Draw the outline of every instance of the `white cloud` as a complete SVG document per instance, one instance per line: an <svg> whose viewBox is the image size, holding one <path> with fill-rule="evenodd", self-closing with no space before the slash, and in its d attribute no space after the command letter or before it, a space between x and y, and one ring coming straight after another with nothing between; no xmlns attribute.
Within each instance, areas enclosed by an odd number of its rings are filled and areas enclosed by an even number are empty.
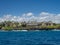
<svg viewBox="0 0 60 45"><path fill-rule="evenodd" d="M4 16L0 18L0 22L4 21L8 21L8 20L12 21L16 21L20 22L24 21L28 22L26 21L35 21L40 22L47 21L51 21L56 23L60 23L60 14L54 14L46 12L41 12L40 15L36 16L32 13L30 12L25 14L24 14L21 16L13 16L9 14L8 15L4 15Z"/></svg>
<svg viewBox="0 0 60 45"><path fill-rule="evenodd" d="M29 12L30 13L23 14L23 16L29 16L27 17L33 16L33 13Z"/></svg>
<svg viewBox="0 0 60 45"><path fill-rule="evenodd" d="M51 21L55 23L60 23L60 14L54 14L48 13L44 12L46 13L42 13L40 17L43 17L41 18L45 21ZM43 16L43 14L44 14L44 15ZM44 19L44 17L45 17L45 18Z"/></svg>
<svg viewBox="0 0 60 45"><path fill-rule="evenodd" d="M30 12L30 13L25 14L28 16L33 16L33 13Z"/></svg>
<svg viewBox="0 0 60 45"><path fill-rule="evenodd" d="M40 15L49 15L49 13L45 12L41 12Z"/></svg>

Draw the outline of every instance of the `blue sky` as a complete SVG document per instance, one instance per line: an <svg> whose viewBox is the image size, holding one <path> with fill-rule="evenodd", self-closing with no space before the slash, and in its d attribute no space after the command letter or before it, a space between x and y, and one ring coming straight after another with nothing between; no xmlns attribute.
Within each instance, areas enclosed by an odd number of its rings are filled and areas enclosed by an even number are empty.
<svg viewBox="0 0 60 45"><path fill-rule="evenodd" d="M0 0L0 16L8 14L17 15L23 15L21 14L30 12L35 13L33 14L37 15L41 12L46 12L53 13L57 14L55 13L60 13L60 0Z"/></svg>
<svg viewBox="0 0 60 45"><path fill-rule="evenodd" d="M60 0L0 0L0 22L5 21L9 21L7 20L14 21L20 21L18 22L23 21L34 21L34 20L42 22L45 21L51 21L56 23L60 23Z"/></svg>

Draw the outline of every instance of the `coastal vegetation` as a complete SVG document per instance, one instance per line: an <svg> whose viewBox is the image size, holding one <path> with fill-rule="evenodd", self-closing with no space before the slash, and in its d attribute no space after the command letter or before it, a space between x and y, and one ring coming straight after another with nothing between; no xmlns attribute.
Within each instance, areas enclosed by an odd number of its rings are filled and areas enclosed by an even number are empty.
<svg viewBox="0 0 60 45"><path fill-rule="evenodd" d="M50 21L48 22L17 22L7 21L3 21L5 22L0 22L0 30L4 30L8 31L15 30L45 30L56 29L60 29L60 24L57 24Z"/></svg>

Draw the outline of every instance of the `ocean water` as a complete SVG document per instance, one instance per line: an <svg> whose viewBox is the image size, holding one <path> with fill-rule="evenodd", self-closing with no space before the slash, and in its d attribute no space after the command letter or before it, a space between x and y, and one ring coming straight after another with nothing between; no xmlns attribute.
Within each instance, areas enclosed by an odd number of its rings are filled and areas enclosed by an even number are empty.
<svg viewBox="0 0 60 45"><path fill-rule="evenodd" d="M60 31L23 31L17 32L19 31L15 32L11 31L7 32L1 31L0 34L0 45L60 45Z"/></svg>

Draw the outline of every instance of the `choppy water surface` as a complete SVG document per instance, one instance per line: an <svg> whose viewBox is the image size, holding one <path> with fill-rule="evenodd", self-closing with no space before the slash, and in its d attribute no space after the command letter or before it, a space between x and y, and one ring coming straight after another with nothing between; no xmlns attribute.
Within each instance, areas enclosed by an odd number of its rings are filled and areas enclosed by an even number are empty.
<svg viewBox="0 0 60 45"><path fill-rule="evenodd" d="M60 31L27 31L25 32L21 31L19 32L0 32L0 45L60 45Z"/></svg>

